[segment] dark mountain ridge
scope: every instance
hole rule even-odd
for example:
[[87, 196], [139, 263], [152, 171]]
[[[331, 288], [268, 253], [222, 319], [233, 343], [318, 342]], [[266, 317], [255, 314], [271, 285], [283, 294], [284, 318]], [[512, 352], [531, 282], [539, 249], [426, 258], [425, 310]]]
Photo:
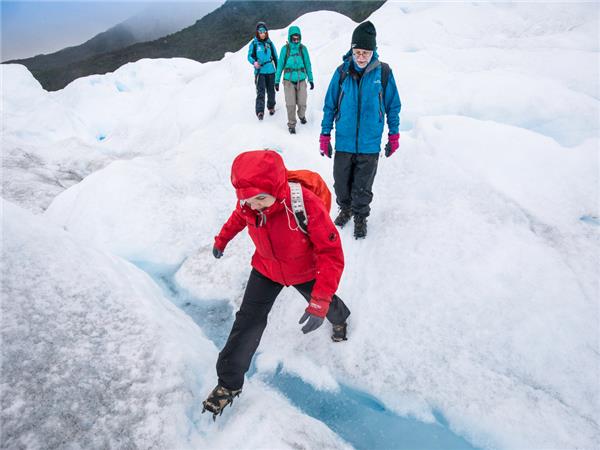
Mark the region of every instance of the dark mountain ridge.
[[[229, 0], [220, 7], [200, 19], [195, 24], [180, 31], [152, 41], [126, 45], [126, 41], [132, 38], [123, 30], [108, 37], [102, 33], [93, 39], [80, 46], [68, 48], [50, 55], [42, 55], [27, 59], [7, 61], [6, 63], [16, 63], [25, 65], [44, 88], [50, 91], [61, 89], [77, 78], [94, 74], [102, 74], [116, 70], [124, 64], [146, 58], [164, 58], [181, 57], [203, 62], [219, 60], [228, 52], [236, 52], [245, 45], [254, 33], [256, 22], [263, 20], [273, 29], [284, 28], [299, 17], [309, 12], [321, 10], [335, 11], [345, 15], [357, 22], [363, 21], [382, 5], [386, 1], [303, 1], [299, 0], [279, 1], [247, 1]], [[112, 46], [113, 50], [99, 54], [93, 52], [100, 46]]]

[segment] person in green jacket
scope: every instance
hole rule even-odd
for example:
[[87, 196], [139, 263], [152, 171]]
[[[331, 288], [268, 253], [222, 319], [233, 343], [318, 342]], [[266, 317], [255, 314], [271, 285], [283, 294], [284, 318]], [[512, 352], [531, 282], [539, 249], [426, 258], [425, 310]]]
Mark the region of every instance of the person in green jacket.
[[310, 86], [310, 90], [314, 89], [313, 78], [309, 54], [307, 49], [301, 42], [302, 38], [300, 28], [296, 26], [290, 26], [288, 33], [288, 42], [283, 46], [278, 61], [277, 70], [275, 78], [275, 89], [279, 92], [279, 84], [283, 73], [283, 79], [284, 90], [288, 119], [288, 129], [291, 134], [295, 134], [296, 120], [296, 110], [301, 123], [304, 124], [307, 122], [305, 115], [307, 102], [307, 79]]

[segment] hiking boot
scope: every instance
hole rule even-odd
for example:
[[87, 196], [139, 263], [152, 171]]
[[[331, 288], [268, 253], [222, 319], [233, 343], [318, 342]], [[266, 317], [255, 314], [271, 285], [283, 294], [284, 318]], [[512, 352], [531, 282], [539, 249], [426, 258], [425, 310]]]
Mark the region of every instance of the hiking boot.
[[334, 220], [334, 224], [342, 228], [346, 225], [353, 215], [351, 209], [347, 209], [343, 208], [344, 209], [341, 209], [338, 215]]
[[366, 237], [367, 233], [367, 218], [363, 216], [354, 215], [354, 235], [355, 239], [362, 239]]
[[331, 338], [333, 342], [337, 342], [346, 341], [347, 339], [347, 324], [345, 321], [343, 324], [337, 325], [333, 325], [332, 330], [333, 328], [333, 333], [331, 336]]
[[288, 129], [290, 134], [296, 134], [296, 132], [295, 127], [289, 127]]
[[270, 110], [269, 108], [269, 113], [271, 116], [275, 114], [275, 110], [276, 109], [272, 108]]
[[257, 112], [257, 116], [258, 120], [261, 120], [262, 121], [264, 117], [264, 113], [263, 112], [259, 112], [258, 114]]
[[217, 385], [213, 390], [205, 401], [203, 401], [203, 407], [202, 414], [207, 410], [213, 414], [213, 420], [216, 420], [217, 415], [221, 415], [225, 406], [232, 404], [235, 397], [239, 396], [242, 390], [241, 389], [235, 390], [231, 390], [221, 386]]
[[307, 122], [307, 121], [305, 117], [303, 117], [299, 118], [299, 119], [301, 123], [302, 124], [306, 124]]

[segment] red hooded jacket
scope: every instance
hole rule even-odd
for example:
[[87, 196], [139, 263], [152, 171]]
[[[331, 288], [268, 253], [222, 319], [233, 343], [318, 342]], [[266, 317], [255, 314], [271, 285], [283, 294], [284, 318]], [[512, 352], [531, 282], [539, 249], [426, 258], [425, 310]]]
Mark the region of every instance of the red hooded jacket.
[[287, 171], [280, 155], [274, 151], [266, 150], [244, 152], [236, 157], [232, 166], [231, 181], [236, 190], [238, 200], [246, 199], [262, 193], [270, 194], [276, 198], [275, 204], [262, 211], [256, 211], [239, 202], [228, 220], [215, 238], [215, 246], [223, 251], [230, 240], [246, 227], [256, 247], [252, 260], [252, 266], [259, 272], [273, 281], [287, 286], [316, 280], [311, 297], [322, 300], [330, 301], [338, 286], [344, 266], [344, 258], [339, 234], [321, 200], [308, 189], [302, 188], [305, 207], [308, 218], [308, 233], [304, 234], [298, 227], [290, 203], [290, 191], [287, 179]]

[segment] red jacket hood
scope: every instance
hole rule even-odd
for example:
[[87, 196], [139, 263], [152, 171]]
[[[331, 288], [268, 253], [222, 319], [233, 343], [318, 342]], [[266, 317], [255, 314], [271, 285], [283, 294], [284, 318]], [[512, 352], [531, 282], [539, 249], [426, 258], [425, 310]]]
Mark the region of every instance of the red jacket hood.
[[244, 152], [237, 156], [233, 162], [231, 172], [231, 182], [235, 189], [238, 200], [243, 200], [264, 193], [274, 196], [279, 200], [286, 198], [287, 176], [287, 172], [283, 160], [279, 154], [271, 150], [258, 150]]

